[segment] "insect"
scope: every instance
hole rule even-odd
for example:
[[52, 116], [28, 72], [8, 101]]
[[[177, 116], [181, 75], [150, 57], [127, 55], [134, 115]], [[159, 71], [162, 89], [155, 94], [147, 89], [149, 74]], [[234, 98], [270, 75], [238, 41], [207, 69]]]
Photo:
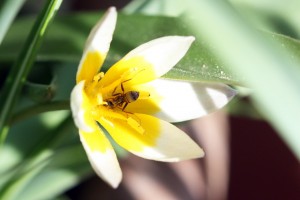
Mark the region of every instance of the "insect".
[[125, 109], [129, 103], [130, 103], [134, 102], [140, 98], [145, 99], [143, 98], [147, 98], [151, 95], [149, 93], [142, 91], [141, 93], [138, 91], [133, 90], [126, 92], [125, 91], [124, 87], [124, 83], [131, 80], [132, 79], [129, 79], [122, 82], [121, 83], [121, 88], [122, 92], [121, 92], [116, 93], [118, 86], [114, 89], [112, 93], [112, 97], [105, 100], [106, 106], [112, 109], [114, 108], [118, 108], [125, 112], [128, 116], [127, 117], [127, 123], [138, 132], [142, 135], [145, 131], [141, 125], [141, 120], [134, 113], [126, 112]]
[[125, 92], [123, 84], [126, 82], [132, 80], [130, 79], [125, 81], [124, 80], [121, 84], [121, 87], [122, 93], [116, 93], [117, 86], [113, 91], [112, 94], [112, 98], [106, 99], [105, 102], [106, 102], [108, 107], [112, 108], [116, 108], [117, 107], [123, 110], [124, 111], [128, 104], [134, 102], [138, 99], [140, 95], [139, 91], [131, 91]]

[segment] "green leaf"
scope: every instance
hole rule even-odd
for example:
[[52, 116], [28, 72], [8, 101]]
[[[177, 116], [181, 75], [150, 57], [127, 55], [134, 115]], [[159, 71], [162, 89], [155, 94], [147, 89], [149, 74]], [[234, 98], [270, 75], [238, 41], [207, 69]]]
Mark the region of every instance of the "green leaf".
[[3, 90], [1, 91], [0, 108], [0, 140], [4, 140], [8, 131], [7, 123], [9, 119], [15, 102], [20, 92], [21, 88], [25, 81], [33, 63], [35, 59], [37, 52], [42, 40], [45, 36], [45, 32], [50, 22], [53, 18], [62, 1], [63, 0], [49, 0], [40, 14], [29, 35], [23, 47], [19, 57], [14, 65], [11, 70], [9, 75], [6, 80]]
[[37, 199], [51, 199], [64, 191], [77, 184], [86, 176], [92, 173], [92, 169], [88, 161], [85, 153], [81, 144], [76, 144], [59, 149], [55, 151], [52, 151], [45, 149], [40, 153], [28, 162], [25, 163], [27, 170], [22, 173], [18, 173], [17, 177], [1, 195], [1, 199], [26, 199], [30, 200]]
[[[32, 119], [30, 124], [28, 120], [18, 124], [12, 128], [12, 133], [8, 136], [7, 141], [1, 148], [0, 153], [0, 160], [4, 161], [4, 159], [10, 156], [16, 157], [11, 163], [0, 167], [0, 173], [1, 177], [0, 186], [0, 199], [49, 199], [76, 184], [84, 177], [92, 171], [90, 165], [79, 141], [77, 131], [74, 126], [72, 117], [64, 115], [60, 116], [59, 112], [53, 113], [46, 113]], [[25, 135], [21, 134], [23, 129], [32, 130]], [[32, 139], [24, 144], [24, 138], [30, 138]], [[10, 148], [14, 148], [15, 154], [8, 151]], [[59, 120], [55, 123], [52, 123], [56, 120]]]
[[[110, 51], [106, 62], [103, 68], [104, 72], [114, 63], [132, 49], [141, 44], [155, 38], [168, 35], [196, 35], [190, 29], [185, 22], [174, 17], [148, 16], [136, 14], [130, 15], [119, 14], [117, 25]], [[84, 43], [89, 32], [92, 27], [101, 16], [94, 13], [87, 13], [85, 14], [74, 14], [57, 18], [51, 27], [37, 57], [38, 61], [48, 62], [49, 61], [56, 61], [73, 63], [76, 68], [81, 56]], [[210, 81], [221, 82], [234, 85], [242, 85], [245, 77], [238, 75], [229, 65], [225, 65], [212, 51], [213, 47], [210, 42], [199, 36], [198, 36], [188, 53], [165, 77], [175, 79], [181, 79], [195, 81]], [[17, 21], [13, 26], [9, 35], [0, 48], [0, 62], [10, 62], [15, 58], [15, 54], [17, 47], [24, 39], [26, 32], [23, 31], [25, 26], [29, 26], [32, 22], [32, 18]], [[298, 55], [300, 54], [300, 48], [299, 41], [283, 36], [276, 34], [265, 32], [266, 37], [276, 40], [281, 40], [283, 45], [290, 49]]]
[[8, 0], [2, 0], [0, 3], [0, 28], [1, 26], [0, 33], [0, 44], [1, 44], [3, 39], [9, 28], [12, 22], [16, 16], [18, 12], [22, 6], [24, 4], [25, 0], [12, 0], [14, 1]]
[[[85, 177], [90, 174], [91, 174], [92, 170], [81, 144], [69, 146], [55, 152], [55, 154], [46, 161], [47, 165], [42, 171], [34, 177], [25, 185], [23, 185], [22, 189], [15, 199], [33, 200], [46, 199], [52, 199], [60, 194], [64, 191], [77, 184]], [[39, 165], [43, 165], [40, 162]]]
[[150, 15], [154, 15], [173, 16], [177, 16], [181, 14], [185, 10], [186, 4], [184, 1], [180, 0], [133, 0], [125, 6], [122, 10], [123, 12], [128, 14], [139, 13]]
[[[105, 72], [111, 65], [131, 50], [141, 44], [161, 36], [172, 35], [194, 35], [183, 22], [177, 18], [171, 17], [136, 15], [129, 15], [119, 14], [116, 29], [107, 60], [103, 68]], [[96, 21], [100, 19], [101, 15], [92, 13], [86, 14], [75, 14], [57, 18], [51, 27], [37, 57], [38, 61], [48, 62], [49, 61], [72, 62], [76, 68], [81, 56], [84, 43], [90, 30]], [[167, 78], [180, 79], [196, 81], [216, 81], [231, 84], [241, 84], [241, 78], [230, 72], [224, 67], [208, 48], [208, 44], [199, 37], [192, 46], [188, 53], [171, 72], [166, 75]], [[22, 31], [25, 26], [29, 26], [32, 22], [31, 18], [19, 21], [13, 25], [8, 36], [0, 49], [0, 62], [11, 62], [15, 57], [16, 48], [24, 39], [26, 32]]]
[[300, 26], [299, 22], [300, 14], [296, 8], [300, 8], [300, 1], [294, 0], [277, 1], [263, 0], [229, 0], [237, 10], [241, 16], [245, 18], [254, 25], [259, 28], [265, 30], [290, 36], [294, 38], [300, 39]]
[[13, 177], [12, 180], [8, 186], [3, 188], [1, 192], [1, 199], [18, 199], [19, 194], [26, 185], [38, 174], [43, 170], [48, 163], [49, 162], [47, 159], [49, 156], [50, 152], [46, 152], [46, 151], [39, 154], [35, 161], [39, 163], [39, 164], [34, 167], [33, 169], [26, 173], [22, 174], [19, 174], [18, 172], [18, 177]]
[[[300, 148], [299, 129], [298, 125], [300, 117], [300, 94], [299, 90], [300, 80], [300, 69], [299, 42], [286, 37], [278, 41], [271, 40], [267, 35], [263, 35], [259, 33], [239, 17], [235, 10], [227, 3], [223, 1], [203, 1], [189, 0], [189, 17], [196, 19], [196, 23], [188, 18], [186, 18], [186, 23], [197, 33], [198, 37], [202, 37], [213, 45], [215, 54], [226, 63], [232, 67], [235, 72], [245, 77], [246, 82], [253, 90], [252, 96], [260, 111], [278, 131], [280, 135], [285, 141], [298, 158], [300, 158]], [[293, 46], [293, 49], [288, 49], [286, 45]], [[213, 23], [207, 23], [206, 19], [210, 19]], [[220, 37], [221, 32], [225, 37]]]

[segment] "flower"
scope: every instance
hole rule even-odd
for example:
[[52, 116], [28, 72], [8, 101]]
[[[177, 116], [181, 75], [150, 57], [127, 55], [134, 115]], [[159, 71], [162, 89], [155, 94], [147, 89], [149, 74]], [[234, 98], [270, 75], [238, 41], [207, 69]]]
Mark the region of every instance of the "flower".
[[204, 157], [204, 152], [190, 137], [169, 122], [174, 122], [192, 119], [206, 114], [225, 105], [234, 95], [234, 91], [224, 84], [206, 84], [157, 79], [169, 71], [186, 53], [194, 40], [194, 37], [172, 36], [162, 37], [143, 44], [133, 50], [110, 68], [106, 73], [99, 72], [108, 51], [116, 23], [117, 13], [115, 8], [110, 8], [102, 19], [93, 28], [88, 38], [78, 69], [76, 79], [77, 83], [71, 94], [71, 108], [75, 124], [78, 128], [81, 141], [91, 164], [96, 173], [105, 181], [116, 189], [122, 178], [122, 174], [114, 150], [99, 125], [107, 131], [118, 144], [132, 153], [144, 158], [169, 162]]

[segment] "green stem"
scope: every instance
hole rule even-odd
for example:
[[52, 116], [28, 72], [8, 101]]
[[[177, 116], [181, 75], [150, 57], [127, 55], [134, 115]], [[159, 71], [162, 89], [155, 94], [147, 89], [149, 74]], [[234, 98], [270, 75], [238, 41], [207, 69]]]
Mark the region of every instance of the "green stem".
[[38, 50], [45, 35], [46, 30], [49, 24], [53, 18], [60, 5], [63, 0], [48, 0], [48, 1], [43, 10], [38, 17], [36, 21], [16, 62], [12, 68], [8, 77], [5, 83], [4, 88], [1, 94], [0, 109], [0, 138], [2, 139], [2, 143], [5, 140], [4, 131], [9, 129], [8, 122], [14, 105], [19, 94], [22, 86], [26, 80], [28, 74], [33, 64]]
[[29, 117], [37, 114], [50, 111], [65, 110], [70, 110], [70, 102], [67, 100], [63, 101], [55, 101], [47, 103], [40, 104], [29, 107], [13, 115], [12, 119], [9, 122], [10, 125]]

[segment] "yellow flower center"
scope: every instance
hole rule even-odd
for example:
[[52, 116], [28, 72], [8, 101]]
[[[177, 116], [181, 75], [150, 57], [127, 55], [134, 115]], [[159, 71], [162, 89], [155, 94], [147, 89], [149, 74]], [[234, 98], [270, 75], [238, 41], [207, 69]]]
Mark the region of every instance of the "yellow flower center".
[[91, 107], [91, 114], [93, 119], [97, 121], [101, 119], [112, 121], [117, 120], [124, 120], [134, 129], [138, 132], [142, 134], [145, 132], [141, 125], [139, 118], [132, 113], [125, 110], [127, 105], [138, 100], [140, 93], [139, 91], [126, 90], [126, 84], [131, 85], [127, 83], [129, 83], [131, 79], [129, 79], [124, 81], [118, 80], [105, 87], [101, 81], [104, 77], [104, 73], [101, 72], [94, 76], [92, 80], [85, 83], [85, 92], [88, 96]]

